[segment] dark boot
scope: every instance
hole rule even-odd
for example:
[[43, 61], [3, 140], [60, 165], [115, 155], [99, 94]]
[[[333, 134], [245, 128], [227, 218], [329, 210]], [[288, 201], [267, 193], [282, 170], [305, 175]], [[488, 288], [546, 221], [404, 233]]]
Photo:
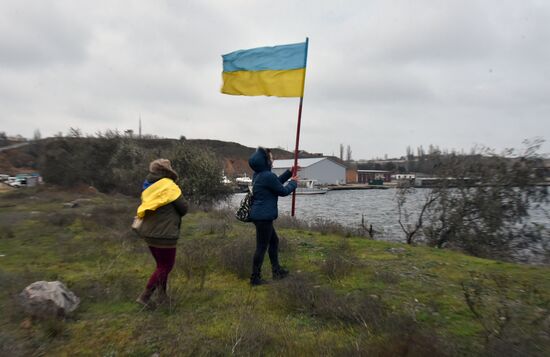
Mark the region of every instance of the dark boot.
[[152, 289], [146, 288], [142, 293], [136, 300], [136, 302], [142, 305], [147, 308], [154, 308], [154, 305], [151, 300], [151, 297], [155, 289]]
[[263, 285], [268, 283], [267, 281], [262, 278], [260, 274], [252, 274], [251, 278], [250, 279], [250, 284], [253, 286]]
[[274, 280], [278, 280], [283, 279], [289, 275], [289, 271], [288, 270], [281, 267], [277, 267], [277, 268], [272, 269], [272, 276]]
[[158, 306], [159, 305], [167, 304], [170, 305], [171, 301], [171, 299], [167, 293], [165, 289], [159, 289], [157, 299]]

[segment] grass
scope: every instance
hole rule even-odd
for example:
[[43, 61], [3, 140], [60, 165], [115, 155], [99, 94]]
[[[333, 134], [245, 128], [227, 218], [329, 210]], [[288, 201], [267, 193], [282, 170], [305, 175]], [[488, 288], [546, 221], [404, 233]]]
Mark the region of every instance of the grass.
[[[193, 212], [184, 218], [175, 269], [170, 278], [171, 304], [146, 312], [133, 302], [155, 266], [146, 246], [129, 229], [137, 201], [132, 198], [82, 192], [64, 192], [48, 186], [0, 193], [0, 355], [52, 355], [149, 356], [155, 353], [162, 355], [233, 355], [389, 356], [518, 355], [542, 356], [550, 354], [550, 277], [548, 267], [513, 264], [471, 257], [455, 252], [423, 247], [412, 247], [353, 236], [323, 224], [314, 231], [296, 221], [281, 222], [277, 229], [281, 242], [281, 260], [292, 272], [289, 278], [253, 289], [248, 286], [254, 242], [254, 227], [233, 220], [231, 212]], [[81, 305], [73, 315], [63, 320], [28, 321], [15, 302], [15, 297], [24, 287], [37, 280], [60, 280], [81, 298]], [[76, 208], [64, 208], [63, 203], [82, 198]], [[264, 270], [269, 272], [269, 261], [266, 257]]]

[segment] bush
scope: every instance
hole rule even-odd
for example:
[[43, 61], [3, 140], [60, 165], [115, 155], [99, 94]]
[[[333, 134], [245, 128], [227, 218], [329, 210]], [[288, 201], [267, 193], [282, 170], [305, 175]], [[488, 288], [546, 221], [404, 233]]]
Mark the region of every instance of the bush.
[[307, 274], [299, 273], [293, 275], [277, 284], [273, 292], [275, 296], [275, 300], [281, 307], [290, 311], [304, 313], [324, 319], [341, 321], [349, 324], [365, 326], [369, 329], [374, 329], [379, 327], [387, 314], [385, 305], [378, 299], [361, 293], [354, 293], [344, 296], [336, 294], [336, 292], [330, 288], [316, 284], [314, 276]]
[[232, 223], [234, 219], [233, 216], [233, 212], [228, 210], [216, 210], [211, 214], [207, 217], [200, 220], [199, 225], [199, 230], [204, 233], [210, 235], [214, 234], [222, 238], [226, 237], [233, 227]]
[[543, 180], [538, 169], [541, 164], [541, 159], [536, 153], [542, 143], [534, 143], [521, 154], [510, 150], [499, 155], [488, 149], [484, 149], [467, 156], [451, 155], [439, 157], [436, 173], [438, 177], [453, 178], [440, 180], [431, 191], [435, 200], [427, 207], [425, 220], [420, 223], [430, 245], [440, 247], [454, 247], [476, 256], [501, 259], [517, 259], [517, 253], [531, 246], [537, 246], [544, 238], [539, 231], [524, 223], [529, 217], [530, 211], [536, 204], [548, 202], [548, 189], [537, 184]]
[[215, 203], [228, 197], [231, 192], [221, 181], [222, 164], [213, 153], [206, 149], [202, 149], [191, 146], [185, 143], [178, 143], [167, 153], [167, 157], [171, 160], [174, 170], [180, 175], [179, 179], [179, 183], [187, 197], [191, 202], [200, 207], [210, 207]]
[[200, 290], [204, 287], [205, 282], [213, 252], [212, 245], [203, 240], [193, 239], [191, 240], [182, 240], [179, 245], [176, 260], [176, 269], [181, 269], [188, 280], [198, 279]]
[[233, 239], [223, 245], [220, 250], [218, 260], [224, 270], [234, 273], [241, 279], [249, 278], [252, 271], [252, 262], [255, 249], [255, 240], [251, 237], [245, 237], [241, 238]]
[[321, 266], [321, 272], [331, 279], [338, 279], [346, 276], [350, 274], [354, 268], [358, 263], [357, 259], [351, 254], [349, 250], [349, 245], [344, 240], [339, 246], [334, 249], [329, 251], [324, 261]]
[[376, 280], [380, 281], [387, 284], [395, 284], [399, 283], [400, 279], [399, 275], [396, 274], [390, 271], [384, 271], [386, 270], [382, 271], [377, 271], [374, 276]]
[[125, 231], [130, 229], [133, 217], [135, 216], [138, 203], [134, 205], [123, 205], [115, 203], [98, 206], [94, 206], [90, 213], [89, 220], [93, 223], [103, 227], [107, 227], [111, 229], [121, 230]]
[[60, 227], [65, 227], [71, 225], [79, 216], [80, 215], [74, 212], [62, 212], [60, 213], [54, 213], [50, 214], [42, 219], [46, 222], [45, 223]]
[[380, 333], [381, 338], [371, 339], [369, 344], [361, 348], [362, 355], [371, 356], [416, 356], [420, 357], [425, 356], [445, 356], [458, 355], [452, 351], [450, 342], [442, 340], [435, 331], [424, 328], [409, 316], [392, 314], [385, 318]]
[[40, 151], [40, 171], [46, 182], [66, 187], [72, 187], [82, 184], [94, 187], [103, 192], [118, 192], [128, 195], [137, 196], [141, 193], [143, 180], [147, 174], [149, 162], [160, 157], [170, 158], [173, 167], [179, 175], [178, 183], [182, 188], [185, 197], [192, 203], [201, 207], [208, 207], [219, 200], [227, 198], [231, 191], [221, 183], [222, 163], [206, 148], [200, 149], [185, 142], [164, 140], [149, 148], [150, 140], [138, 140], [117, 135], [110, 135], [105, 137], [93, 138], [69, 137], [49, 140]]
[[254, 311], [247, 310], [240, 314], [238, 321], [233, 328], [230, 344], [231, 343], [230, 349], [232, 354], [244, 356], [249, 356], [264, 355], [271, 347], [275, 345], [276, 337], [281, 334], [279, 329], [275, 329], [269, 324], [259, 319], [257, 315]]

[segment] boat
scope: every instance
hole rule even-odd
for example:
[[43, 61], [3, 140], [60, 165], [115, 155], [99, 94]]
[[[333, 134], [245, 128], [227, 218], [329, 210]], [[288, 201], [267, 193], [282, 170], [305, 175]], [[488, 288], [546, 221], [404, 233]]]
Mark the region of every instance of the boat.
[[245, 174], [241, 177], [237, 177], [235, 180], [236, 184], [240, 186], [247, 186], [251, 184], [252, 184], [252, 179]]
[[309, 179], [300, 179], [302, 180], [298, 180], [298, 186], [296, 190], [296, 194], [299, 195], [327, 194], [328, 190], [326, 187], [319, 187], [317, 180]]
[[252, 184], [252, 179], [245, 174], [247, 173], [244, 173], [244, 175], [240, 177], [235, 178], [235, 191], [238, 192], [248, 192], [249, 190], [249, 186], [253, 185]]
[[226, 176], [224, 171], [222, 171], [222, 176], [221, 183], [225, 185], [231, 185], [233, 182]]

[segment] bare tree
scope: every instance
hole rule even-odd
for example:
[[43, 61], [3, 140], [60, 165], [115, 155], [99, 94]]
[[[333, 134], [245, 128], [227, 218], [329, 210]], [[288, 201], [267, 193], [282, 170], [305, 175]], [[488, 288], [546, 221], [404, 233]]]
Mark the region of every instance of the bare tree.
[[541, 158], [537, 153], [542, 143], [541, 139], [526, 143], [526, 148], [521, 152], [511, 149], [497, 155], [492, 149], [483, 148], [474, 150], [474, 155], [463, 156], [434, 154], [439, 162], [434, 172], [442, 179], [431, 189], [437, 196], [437, 201], [428, 207], [427, 218], [423, 231], [430, 245], [441, 247], [456, 247], [470, 254], [483, 257], [502, 259], [521, 259], [519, 252], [530, 250], [544, 242], [548, 233], [529, 220], [532, 210], [548, 201], [548, 187], [537, 185], [544, 180], [537, 168], [541, 166]]
[[350, 162], [352, 159], [352, 153], [351, 146], [349, 145], [347, 145], [346, 156], [346, 161]]
[[433, 190], [427, 191], [424, 200], [417, 217], [415, 218], [414, 223], [409, 223], [412, 215], [410, 211], [407, 207], [407, 197], [416, 192], [409, 182], [407, 182], [400, 186], [397, 192], [398, 222], [406, 237], [406, 244], [412, 244], [416, 235], [422, 228], [424, 223], [423, 218], [430, 206], [436, 202], [440, 195]]
[[67, 136], [70, 137], [78, 138], [82, 137], [82, 133], [81, 129], [77, 128], [70, 127], [69, 132], [68, 130]]
[[340, 160], [342, 160], [343, 162], [344, 156], [344, 145], [342, 144], [340, 144], [339, 149], [339, 154], [340, 152], [339, 156]]

